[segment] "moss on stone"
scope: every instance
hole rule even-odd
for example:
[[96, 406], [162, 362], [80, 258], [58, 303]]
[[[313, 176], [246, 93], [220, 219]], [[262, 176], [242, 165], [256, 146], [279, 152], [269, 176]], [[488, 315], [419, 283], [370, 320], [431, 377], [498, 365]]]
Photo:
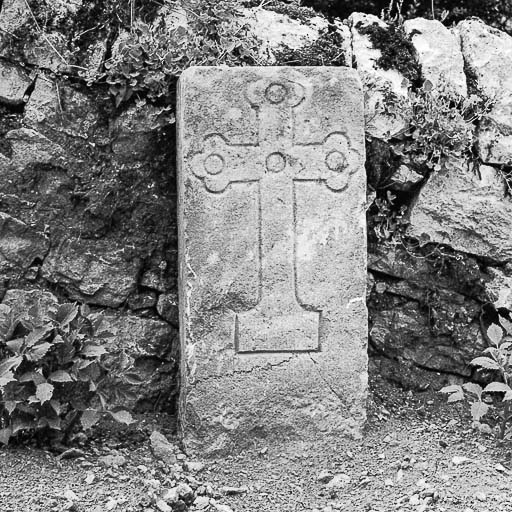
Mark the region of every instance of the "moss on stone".
[[417, 60], [415, 50], [410, 38], [401, 26], [392, 24], [387, 27], [381, 27], [377, 23], [364, 27], [359, 24], [355, 28], [362, 34], [368, 36], [374, 48], [381, 52], [381, 57], [377, 60], [376, 64], [384, 70], [395, 69], [412, 82], [417, 85], [421, 77], [421, 68]]
[[345, 61], [344, 40], [342, 36], [333, 25], [330, 28], [321, 33], [319, 38], [313, 42], [305, 46], [298, 49], [283, 48], [275, 53], [276, 58], [278, 65], [293, 66], [321, 66], [325, 65], [334, 66], [345, 66], [350, 64]]

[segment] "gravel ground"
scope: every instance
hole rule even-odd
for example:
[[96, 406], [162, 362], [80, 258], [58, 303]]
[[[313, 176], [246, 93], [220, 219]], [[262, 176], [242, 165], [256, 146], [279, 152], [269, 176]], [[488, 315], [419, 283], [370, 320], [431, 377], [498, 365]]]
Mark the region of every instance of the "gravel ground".
[[210, 461], [190, 461], [173, 445], [168, 459], [152, 450], [148, 435], [154, 429], [168, 425], [169, 419], [146, 418], [131, 432], [103, 430], [68, 459], [58, 459], [54, 453], [34, 448], [12, 448], [0, 450], [0, 512], [74, 511], [101, 512], [112, 510], [120, 512], [191, 510], [214, 512], [362, 511], [366, 512], [411, 511], [483, 512], [512, 511], [512, 464], [510, 446], [475, 432], [465, 411], [458, 406], [448, 406], [443, 398], [434, 393], [407, 393], [377, 380], [372, 385], [368, 424], [363, 440], [322, 438], [314, 442], [300, 442], [291, 439], [274, 446], [263, 443], [238, 455]]

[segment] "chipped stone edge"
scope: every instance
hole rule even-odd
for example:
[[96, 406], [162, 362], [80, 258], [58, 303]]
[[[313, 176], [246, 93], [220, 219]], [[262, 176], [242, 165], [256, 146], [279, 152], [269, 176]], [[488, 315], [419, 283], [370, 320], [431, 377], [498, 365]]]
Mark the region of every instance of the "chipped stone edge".
[[[185, 221], [184, 200], [183, 190], [185, 186], [183, 168], [183, 150], [181, 138], [176, 136], [176, 160], [177, 198], [178, 258], [178, 293], [180, 298], [179, 303], [179, 321], [180, 327], [179, 331], [180, 347], [179, 390], [177, 424], [179, 434], [182, 439], [185, 431], [186, 411], [186, 387], [188, 368], [191, 354], [187, 354], [187, 362], [183, 361], [186, 347], [186, 333], [191, 327], [185, 323], [189, 317], [191, 289], [187, 290], [185, 288], [187, 282], [186, 275], [189, 257], [186, 251], [186, 244], [184, 239], [186, 231], [184, 225]], [[184, 106], [182, 98], [184, 82], [188, 73], [186, 69], [180, 77], [177, 84], [176, 107], [176, 131], [178, 135], [182, 129], [184, 121]]]

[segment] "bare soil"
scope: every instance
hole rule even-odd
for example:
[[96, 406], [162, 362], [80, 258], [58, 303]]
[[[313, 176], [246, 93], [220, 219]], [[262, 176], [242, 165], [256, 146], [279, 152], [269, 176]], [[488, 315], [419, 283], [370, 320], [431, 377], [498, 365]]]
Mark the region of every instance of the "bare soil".
[[[512, 462], [510, 445], [497, 442], [493, 437], [481, 435], [471, 428], [471, 421], [463, 407], [446, 405], [445, 397], [430, 391], [420, 393], [406, 392], [376, 378], [372, 381], [368, 424], [362, 440], [321, 438], [314, 443], [289, 439], [277, 445], [259, 444], [241, 454], [205, 462], [204, 469], [192, 476], [185, 472], [179, 477], [162, 462], [155, 459], [150, 451], [147, 433], [155, 426], [155, 418], [144, 418], [137, 428], [128, 433], [114, 432], [85, 446], [85, 456], [70, 460], [59, 460], [50, 452], [33, 448], [12, 448], [0, 450], [0, 512], [25, 512], [73, 510], [80, 512], [129, 511], [159, 511], [155, 500], [180, 478], [185, 478], [193, 488], [208, 483], [212, 483], [214, 501], [201, 508], [191, 505], [189, 510], [218, 511], [250, 512], [326, 511], [363, 512], [414, 511], [481, 512], [512, 511]], [[123, 455], [126, 461], [122, 466], [106, 467], [99, 457], [106, 454]]]

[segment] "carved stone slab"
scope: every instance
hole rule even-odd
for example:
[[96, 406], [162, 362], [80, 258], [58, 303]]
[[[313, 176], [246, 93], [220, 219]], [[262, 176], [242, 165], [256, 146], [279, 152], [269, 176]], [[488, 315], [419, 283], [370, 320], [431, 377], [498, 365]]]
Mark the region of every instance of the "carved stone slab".
[[322, 433], [357, 433], [365, 418], [364, 405], [367, 381], [367, 315], [365, 303], [366, 259], [363, 95], [356, 71], [348, 68], [230, 68], [198, 67], [187, 70], [180, 79], [178, 112], [179, 148], [178, 155], [179, 195], [180, 295], [182, 351], [181, 429], [186, 445], [213, 453], [244, 446], [254, 436], [295, 436], [311, 438]]

